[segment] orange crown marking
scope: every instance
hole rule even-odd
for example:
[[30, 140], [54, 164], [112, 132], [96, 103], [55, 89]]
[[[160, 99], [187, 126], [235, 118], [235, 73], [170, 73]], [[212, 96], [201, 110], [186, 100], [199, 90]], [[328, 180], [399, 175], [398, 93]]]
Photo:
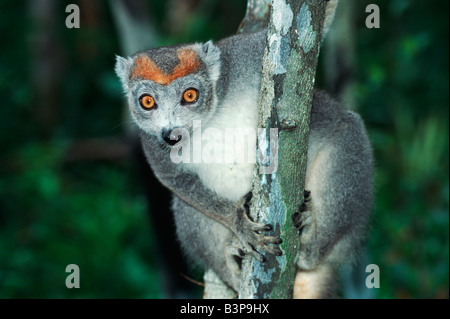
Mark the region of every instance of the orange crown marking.
[[167, 85], [176, 79], [196, 71], [200, 64], [195, 52], [191, 49], [179, 49], [177, 52], [179, 63], [173, 70], [172, 74], [166, 74], [145, 54], [138, 56], [135, 61], [133, 70], [131, 74], [130, 78], [138, 77], [144, 79], [153, 81], [162, 85]]

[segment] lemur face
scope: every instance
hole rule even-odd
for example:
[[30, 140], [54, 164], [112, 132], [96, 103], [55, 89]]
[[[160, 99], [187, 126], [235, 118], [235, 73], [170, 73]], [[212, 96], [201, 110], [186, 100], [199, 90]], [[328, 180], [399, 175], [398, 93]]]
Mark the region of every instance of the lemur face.
[[156, 135], [159, 139], [172, 145], [177, 142], [169, 139], [171, 131], [176, 128], [183, 128], [190, 130], [195, 120], [206, 120], [214, 110], [214, 86], [215, 80], [211, 78], [208, 66], [207, 54], [201, 45], [195, 44], [181, 47], [164, 47], [139, 53], [128, 59], [117, 57], [116, 71], [121, 79], [128, 97], [129, 107], [133, 118], [137, 125], [148, 134]]

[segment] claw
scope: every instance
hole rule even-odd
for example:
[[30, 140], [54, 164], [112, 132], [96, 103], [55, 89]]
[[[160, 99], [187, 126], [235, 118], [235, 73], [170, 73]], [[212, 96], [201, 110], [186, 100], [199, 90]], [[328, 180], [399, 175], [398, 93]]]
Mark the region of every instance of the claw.
[[245, 195], [244, 198], [246, 203], [250, 202], [253, 196], [252, 192], [251, 191]]
[[255, 250], [252, 250], [250, 254], [256, 259], [260, 262], [263, 263], [266, 261], [266, 258], [261, 254]]
[[282, 250], [279, 247], [275, 246], [271, 246], [267, 245], [263, 248], [266, 253], [272, 254], [276, 256], [282, 256], [283, 254]]
[[306, 202], [310, 201], [310, 196], [311, 192], [307, 190], [304, 190], [304, 201]]
[[300, 206], [299, 209], [300, 212], [304, 212], [306, 209], [306, 205], [304, 201]]

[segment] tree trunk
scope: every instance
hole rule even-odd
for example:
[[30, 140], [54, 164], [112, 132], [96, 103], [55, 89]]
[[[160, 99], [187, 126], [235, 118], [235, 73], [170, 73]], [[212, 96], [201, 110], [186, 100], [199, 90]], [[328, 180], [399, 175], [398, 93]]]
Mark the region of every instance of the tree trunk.
[[262, 30], [264, 28], [268, 26], [270, 15], [270, 7], [272, 0], [248, 0], [246, 14], [240, 25], [238, 29], [238, 33], [254, 32]]
[[[239, 294], [239, 298], [292, 298], [293, 283], [296, 271], [296, 260], [299, 249], [299, 242], [291, 217], [298, 209], [303, 200], [303, 193], [305, 181], [310, 112], [312, 103], [315, 73], [320, 47], [325, 8], [325, 1], [306, 0], [274, 0], [271, 7], [267, 38], [268, 39], [263, 61], [262, 79], [259, 102], [259, 114], [258, 127], [265, 128], [258, 133], [259, 160], [254, 173], [253, 196], [250, 209], [252, 218], [260, 222], [273, 224], [275, 233], [283, 239], [283, 256], [277, 257], [268, 255], [266, 263], [261, 263], [248, 256], [243, 261], [241, 288]], [[266, 163], [267, 156], [271, 161]]]

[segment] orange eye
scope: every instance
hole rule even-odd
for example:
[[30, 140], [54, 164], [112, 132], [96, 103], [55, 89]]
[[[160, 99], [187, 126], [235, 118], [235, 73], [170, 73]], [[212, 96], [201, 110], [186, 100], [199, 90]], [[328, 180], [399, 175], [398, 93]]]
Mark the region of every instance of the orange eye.
[[147, 110], [153, 109], [156, 106], [155, 101], [153, 97], [147, 94], [143, 94], [139, 99], [140, 106], [144, 109]]
[[193, 88], [188, 88], [183, 94], [183, 98], [182, 102], [185, 103], [193, 103], [197, 101], [198, 97], [198, 90]]

